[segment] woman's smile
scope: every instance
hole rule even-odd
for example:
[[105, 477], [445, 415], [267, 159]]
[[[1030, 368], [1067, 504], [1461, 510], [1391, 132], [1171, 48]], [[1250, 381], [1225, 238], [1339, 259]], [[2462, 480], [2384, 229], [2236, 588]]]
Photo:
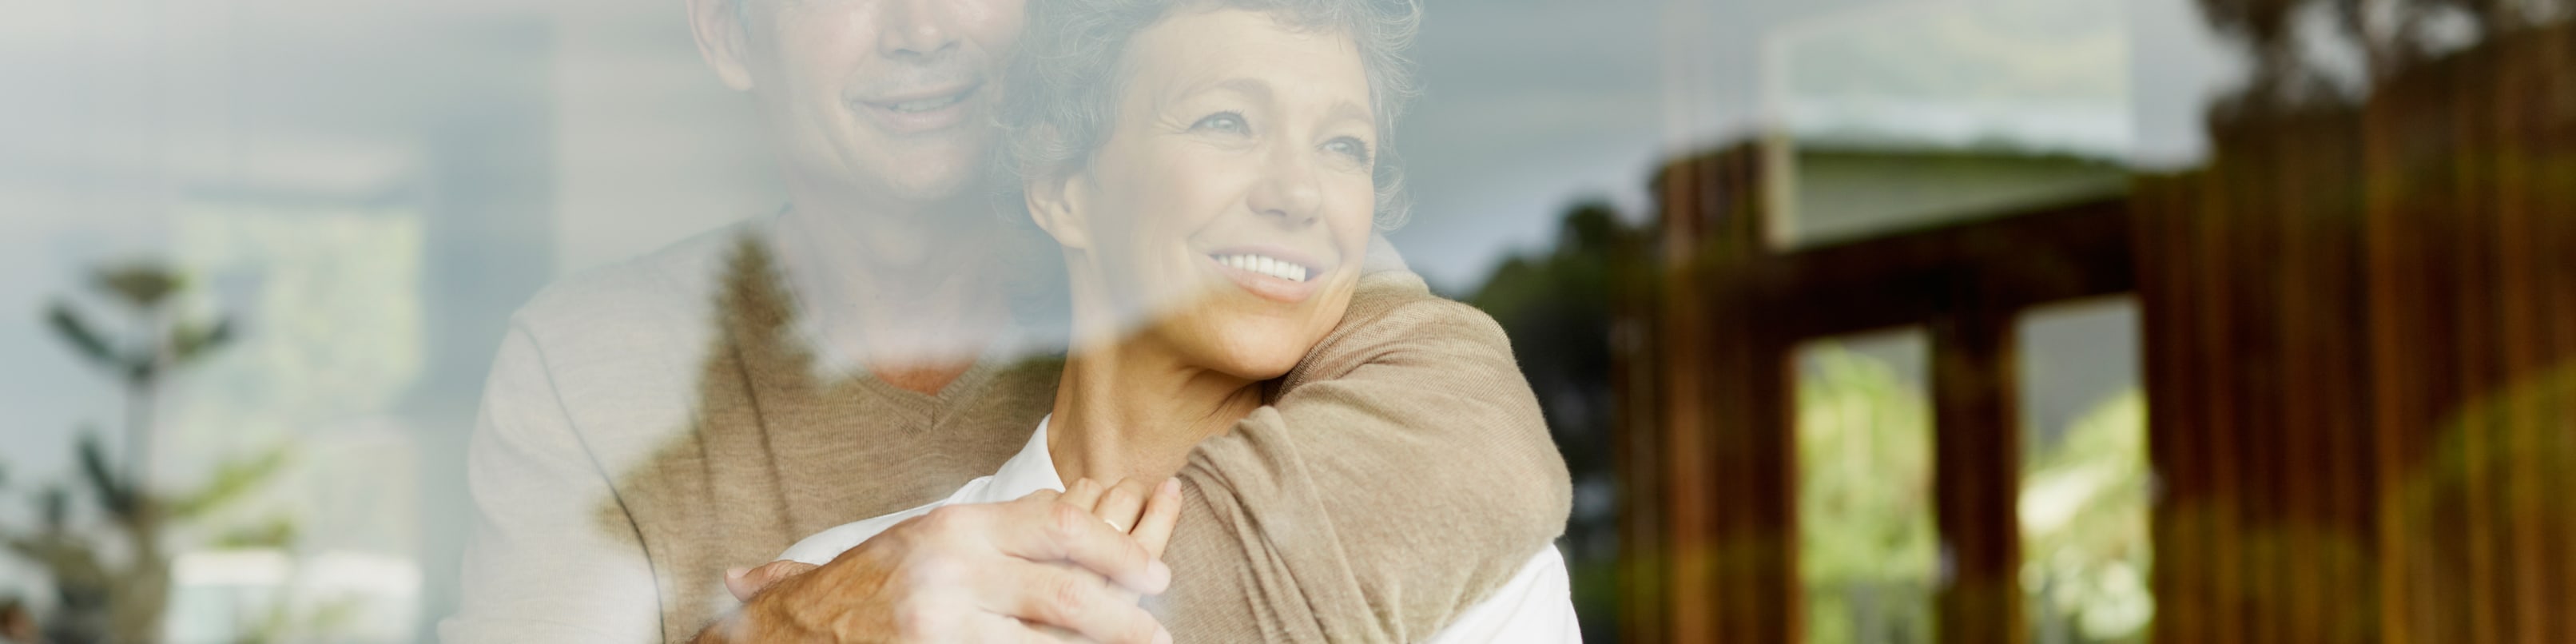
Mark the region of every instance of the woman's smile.
[[1027, 173], [1028, 212], [1066, 248], [1078, 337], [1121, 338], [1130, 348], [1230, 378], [1256, 382], [1282, 376], [1339, 323], [1360, 275], [1379, 195], [1373, 169], [1378, 130], [1366, 64], [1348, 35], [1283, 23], [1267, 13], [1234, 8], [1195, 8], [1174, 14], [1136, 33], [1124, 55], [1126, 73], [1095, 145], [1073, 161]]
[[1237, 246], [1221, 249], [1204, 255], [1207, 266], [1247, 292], [1260, 298], [1284, 304], [1300, 304], [1318, 292], [1319, 278], [1330, 273], [1330, 269], [1306, 255], [1274, 246]]

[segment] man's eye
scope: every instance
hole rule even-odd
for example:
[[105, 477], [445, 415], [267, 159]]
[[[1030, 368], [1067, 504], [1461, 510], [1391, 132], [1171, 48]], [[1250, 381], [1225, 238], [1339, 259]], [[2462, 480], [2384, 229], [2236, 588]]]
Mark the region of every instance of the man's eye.
[[1192, 129], [1238, 134], [1247, 133], [1249, 128], [1241, 114], [1234, 112], [1221, 112], [1203, 118], [1193, 125]]
[[1343, 137], [1327, 142], [1324, 147], [1327, 152], [1344, 156], [1349, 159], [1362, 164], [1368, 164], [1371, 160], [1371, 152], [1369, 147], [1366, 143], [1350, 137]]

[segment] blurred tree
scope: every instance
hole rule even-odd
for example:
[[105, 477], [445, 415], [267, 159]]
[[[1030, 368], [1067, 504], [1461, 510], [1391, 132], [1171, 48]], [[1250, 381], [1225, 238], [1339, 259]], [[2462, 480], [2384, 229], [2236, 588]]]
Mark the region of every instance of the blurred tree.
[[2110, 397], [2076, 419], [2054, 443], [2036, 452], [2026, 468], [2017, 510], [2024, 538], [2023, 589], [2032, 603], [2030, 613], [2042, 636], [2034, 642], [2144, 642], [2155, 605], [2146, 574], [2152, 561], [2148, 516], [2145, 397], [2142, 390], [2133, 389]]
[[2357, 55], [2363, 84], [2384, 79], [2426, 60], [2494, 36], [2564, 20], [2576, 13], [2576, 3], [2568, 0], [2196, 0], [2205, 18], [2216, 33], [2243, 46], [2253, 65], [2251, 78], [2239, 94], [2221, 106], [2220, 116], [2287, 111], [2318, 102], [2357, 98], [2357, 93], [2337, 91], [2333, 77], [2334, 61], [2317, 56], [2320, 50], [2344, 49]]
[[1616, 641], [1617, 474], [1614, 469], [1611, 436], [1617, 394], [1612, 387], [1612, 305], [1621, 289], [1643, 289], [1644, 234], [1621, 223], [1613, 206], [1596, 200], [1577, 203], [1564, 216], [1554, 248], [1508, 258], [1467, 301], [1495, 318], [1511, 339], [1514, 351], [1539, 400], [1553, 439], [1566, 459], [1576, 488], [1575, 504], [1564, 541], [1578, 609], [1587, 641]]
[[151, 457], [149, 449], [157, 391], [168, 373], [194, 365], [231, 340], [231, 320], [220, 317], [210, 322], [179, 319], [171, 298], [186, 286], [183, 277], [172, 268], [146, 261], [109, 266], [94, 273], [91, 285], [134, 317], [127, 342], [119, 342], [66, 301], [57, 300], [48, 307], [47, 321], [56, 334], [81, 357], [118, 378], [126, 389], [128, 414], [126, 444], [128, 461], [122, 482], [148, 486]]
[[1796, 430], [1797, 434], [1799, 575], [1807, 590], [1807, 641], [1818, 644], [1930, 642], [1933, 637], [1932, 604], [1938, 545], [1931, 494], [1933, 457], [1930, 406], [1919, 386], [1907, 383], [1888, 363], [1829, 342], [1818, 347], [1797, 386]]
[[[105, 538], [73, 522], [69, 491], [57, 483], [36, 492], [40, 523], [32, 532], [0, 526], [0, 545], [47, 568], [59, 600], [44, 634], [54, 644], [156, 641], [170, 590], [169, 556], [164, 541], [168, 527], [200, 519], [242, 498], [281, 470], [287, 454], [282, 447], [253, 457], [221, 463], [210, 483], [190, 493], [163, 493], [149, 480], [154, 409], [168, 375], [202, 361], [233, 338], [229, 319], [183, 320], [172, 300], [186, 285], [178, 271], [150, 261], [104, 267], [93, 275], [90, 286], [124, 310], [132, 320], [121, 335], [95, 323], [69, 301], [57, 300], [45, 311], [48, 325], [78, 356], [114, 376], [125, 389], [127, 413], [125, 463], [113, 463], [94, 428], [83, 429], [74, 452], [80, 480], [103, 513], [115, 538]], [[292, 529], [270, 535], [277, 539], [291, 538]], [[122, 554], [101, 551], [122, 544]]]

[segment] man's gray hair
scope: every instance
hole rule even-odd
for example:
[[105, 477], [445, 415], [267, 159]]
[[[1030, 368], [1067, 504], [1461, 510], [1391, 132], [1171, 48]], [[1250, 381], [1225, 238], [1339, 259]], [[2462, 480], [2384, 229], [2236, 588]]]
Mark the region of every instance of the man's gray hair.
[[1402, 170], [1393, 146], [1395, 121], [1416, 91], [1406, 53], [1417, 33], [1422, 10], [1419, 0], [1030, 0], [1027, 27], [1007, 74], [1000, 119], [1005, 139], [997, 149], [997, 167], [1005, 189], [1013, 195], [1004, 212], [1021, 213], [1016, 195], [1025, 178], [1080, 165], [1104, 142], [1114, 126], [1125, 83], [1121, 61], [1133, 36], [1183, 9], [1238, 9], [1264, 13], [1292, 27], [1347, 36], [1357, 47], [1368, 79], [1378, 133], [1373, 174], [1377, 191], [1376, 222], [1384, 229], [1401, 224], [1408, 206]]

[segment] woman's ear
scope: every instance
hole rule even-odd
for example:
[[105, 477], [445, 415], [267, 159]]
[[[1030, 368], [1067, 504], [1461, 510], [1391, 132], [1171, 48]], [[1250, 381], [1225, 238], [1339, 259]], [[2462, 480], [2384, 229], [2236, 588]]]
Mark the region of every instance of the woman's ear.
[[1067, 168], [1031, 174], [1024, 191], [1027, 209], [1035, 224], [1044, 230], [1062, 246], [1069, 249], [1087, 250], [1090, 245], [1087, 219], [1089, 196], [1079, 172]]
[[703, 60], [714, 70], [725, 85], [737, 91], [746, 91], [754, 86], [745, 57], [748, 52], [748, 3], [761, 0], [687, 0], [691, 29]]

